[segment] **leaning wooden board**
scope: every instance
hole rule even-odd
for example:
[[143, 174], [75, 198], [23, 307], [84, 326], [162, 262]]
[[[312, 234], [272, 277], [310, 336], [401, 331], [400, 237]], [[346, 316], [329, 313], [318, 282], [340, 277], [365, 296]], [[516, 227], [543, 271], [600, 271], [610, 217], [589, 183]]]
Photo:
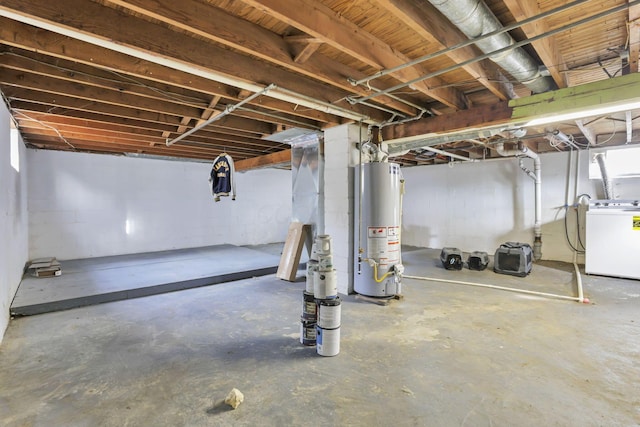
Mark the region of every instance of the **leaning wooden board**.
[[289, 281], [295, 281], [302, 250], [307, 236], [311, 231], [310, 225], [297, 222], [292, 222], [290, 225], [280, 261], [276, 275], [278, 278]]

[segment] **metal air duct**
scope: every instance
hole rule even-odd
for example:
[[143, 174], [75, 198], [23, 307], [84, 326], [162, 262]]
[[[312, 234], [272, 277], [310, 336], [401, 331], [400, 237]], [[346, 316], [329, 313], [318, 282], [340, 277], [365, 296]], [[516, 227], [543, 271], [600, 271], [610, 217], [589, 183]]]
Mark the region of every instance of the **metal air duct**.
[[[483, 0], [427, 0], [434, 6], [465, 34], [468, 38], [473, 39], [501, 28], [502, 25]], [[556, 89], [556, 85], [550, 77], [541, 75], [537, 62], [520, 47], [489, 58], [495, 62], [517, 80], [525, 85], [534, 93], [540, 93]], [[505, 48], [515, 43], [512, 37], [507, 33], [502, 33], [477, 42], [476, 44], [481, 51], [486, 54]]]

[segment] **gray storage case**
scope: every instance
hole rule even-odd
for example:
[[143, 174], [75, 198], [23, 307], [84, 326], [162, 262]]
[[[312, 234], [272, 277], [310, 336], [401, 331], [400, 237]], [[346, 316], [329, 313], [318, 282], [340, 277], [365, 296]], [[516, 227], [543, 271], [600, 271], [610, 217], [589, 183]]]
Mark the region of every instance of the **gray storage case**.
[[494, 272], [498, 273], [524, 277], [531, 272], [533, 259], [531, 246], [529, 244], [516, 242], [508, 242], [503, 244], [496, 250], [494, 258]]

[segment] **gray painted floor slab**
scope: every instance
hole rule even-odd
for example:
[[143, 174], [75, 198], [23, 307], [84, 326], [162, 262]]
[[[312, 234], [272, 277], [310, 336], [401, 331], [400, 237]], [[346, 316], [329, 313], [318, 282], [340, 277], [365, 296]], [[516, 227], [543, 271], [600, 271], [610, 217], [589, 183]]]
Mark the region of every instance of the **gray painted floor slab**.
[[11, 307], [11, 315], [30, 315], [100, 303], [109, 302], [208, 285], [255, 276], [275, 273], [280, 257], [273, 252], [283, 244], [274, 244], [252, 249], [230, 245], [224, 245], [149, 253], [76, 260], [61, 261], [62, 275], [57, 277], [37, 278], [25, 275], [19, 287]]
[[[640, 281], [583, 276], [589, 304], [535, 297], [497, 290], [405, 279], [402, 300], [383, 306], [366, 303], [349, 296], [342, 296], [341, 351], [336, 357], [322, 357], [298, 342], [304, 283], [284, 282], [272, 275], [235, 282], [12, 320], [0, 349], [0, 425], [9, 427], [154, 426], [467, 426], [640, 426]], [[575, 291], [571, 264], [541, 263], [523, 280], [486, 271], [445, 271], [437, 262], [438, 251], [414, 250], [403, 253], [407, 274], [524, 287], [559, 293]], [[244, 393], [245, 401], [234, 411], [221, 402], [234, 386]]]

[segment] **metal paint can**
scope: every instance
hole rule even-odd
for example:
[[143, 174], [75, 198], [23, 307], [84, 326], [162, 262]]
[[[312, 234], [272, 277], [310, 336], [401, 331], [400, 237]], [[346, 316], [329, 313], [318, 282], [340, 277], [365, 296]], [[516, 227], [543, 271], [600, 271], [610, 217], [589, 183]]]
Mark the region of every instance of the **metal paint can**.
[[317, 316], [317, 306], [314, 298], [314, 294], [305, 291], [303, 294], [303, 302], [302, 319], [311, 321], [316, 322]]
[[318, 235], [315, 240], [316, 246], [316, 251], [318, 255], [331, 255], [331, 237], [328, 235]]
[[318, 271], [318, 261], [309, 260], [307, 264], [307, 268], [306, 283], [305, 291], [314, 294], [314, 288], [315, 272]]
[[317, 261], [318, 259], [318, 254], [316, 249], [316, 245], [315, 240], [312, 244], [311, 252], [310, 256], [310, 260]]
[[322, 255], [318, 255], [318, 270], [323, 271], [331, 270], [333, 267], [333, 256], [330, 254], [327, 255], [323, 254]]
[[330, 271], [316, 271], [314, 274], [314, 295], [316, 299], [332, 299], [337, 297], [337, 274], [335, 268]]
[[301, 319], [300, 332], [300, 340], [301, 344], [308, 346], [316, 345], [316, 322], [312, 321]]
[[335, 356], [339, 353], [340, 349], [340, 328], [332, 329], [327, 329], [321, 328], [316, 325], [316, 350], [319, 355], [324, 356]]
[[335, 329], [341, 327], [341, 301], [339, 297], [334, 298], [336, 299], [330, 299], [316, 300], [317, 306], [317, 325], [324, 329]]

